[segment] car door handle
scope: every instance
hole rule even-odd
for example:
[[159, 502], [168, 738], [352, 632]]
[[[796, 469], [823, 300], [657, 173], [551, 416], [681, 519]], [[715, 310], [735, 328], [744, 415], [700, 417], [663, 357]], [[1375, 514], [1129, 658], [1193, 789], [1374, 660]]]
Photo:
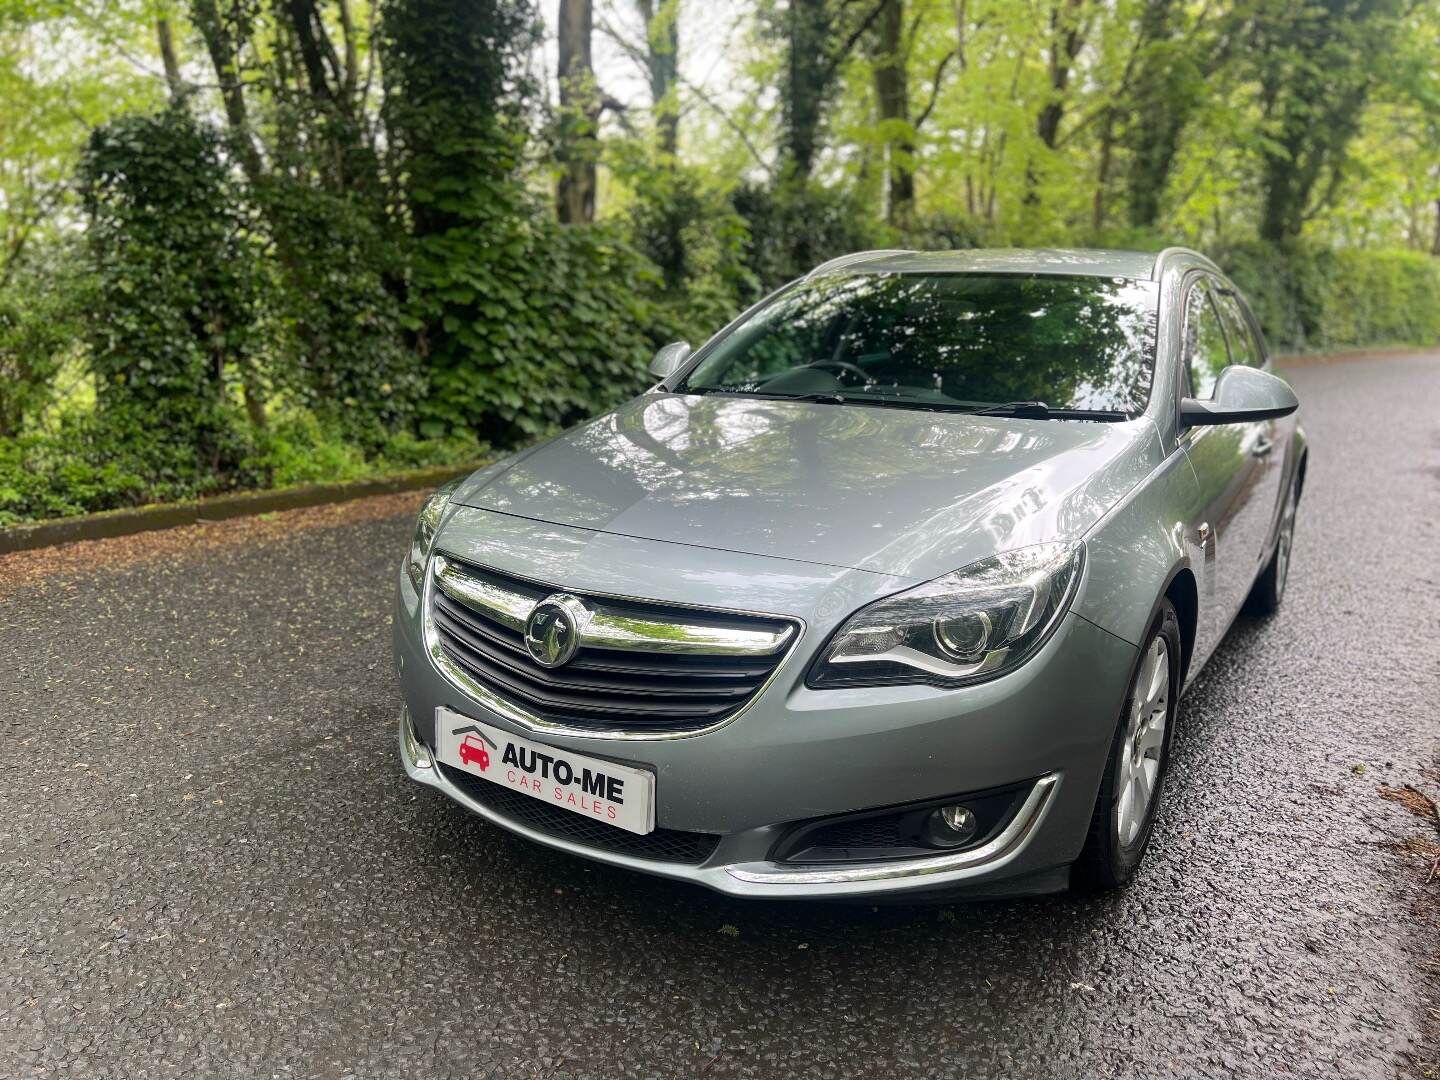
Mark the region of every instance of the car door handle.
[[1269, 455], [1273, 448], [1273, 443], [1271, 439], [1263, 437], [1254, 443], [1251, 450], [1252, 457], [1265, 457]]

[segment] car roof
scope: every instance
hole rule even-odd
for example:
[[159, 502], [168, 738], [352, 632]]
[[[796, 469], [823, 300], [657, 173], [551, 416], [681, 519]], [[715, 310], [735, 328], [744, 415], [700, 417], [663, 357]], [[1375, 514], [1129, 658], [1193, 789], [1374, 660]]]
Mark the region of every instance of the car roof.
[[914, 251], [888, 250], [861, 252], [831, 260], [811, 271], [810, 277], [843, 270], [868, 273], [962, 273], [967, 272], [1049, 274], [1151, 279], [1171, 261], [1210, 266], [1209, 261], [1187, 249], [1171, 248], [1159, 253], [1112, 249], [997, 249], [942, 251]]

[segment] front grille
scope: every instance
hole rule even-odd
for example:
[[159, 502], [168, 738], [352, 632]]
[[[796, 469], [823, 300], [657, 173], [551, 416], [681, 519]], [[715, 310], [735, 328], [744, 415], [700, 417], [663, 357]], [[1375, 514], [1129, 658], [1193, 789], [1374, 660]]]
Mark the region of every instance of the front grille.
[[512, 821], [544, 834], [590, 847], [640, 858], [695, 865], [704, 862], [716, 848], [720, 837], [713, 834], [657, 829], [646, 835], [634, 834], [545, 803], [525, 794], [507, 789], [463, 771], [441, 764], [440, 768], [446, 778], [463, 790], [468, 797]]
[[[709, 653], [705, 643], [676, 643], [660, 637], [619, 648], [597, 647], [582, 634], [580, 648], [569, 662], [557, 668], [542, 667], [529, 655], [522, 630], [524, 612], [554, 592], [550, 588], [444, 556], [440, 557], [429, 615], [443, 655], [471, 679], [541, 719], [585, 730], [660, 733], [702, 729], [735, 714], [755, 696], [777, 668], [794, 636], [795, 625], [781, 619], [685, 609], [636, 601], [579, 597], [587, 606], [605, 615], [611, 625], [657, 625], [711, 635], [736, 631], [775, 638], [772, 652], [728, 655]], [[461, 598], [483, 596], [490, 605]]]

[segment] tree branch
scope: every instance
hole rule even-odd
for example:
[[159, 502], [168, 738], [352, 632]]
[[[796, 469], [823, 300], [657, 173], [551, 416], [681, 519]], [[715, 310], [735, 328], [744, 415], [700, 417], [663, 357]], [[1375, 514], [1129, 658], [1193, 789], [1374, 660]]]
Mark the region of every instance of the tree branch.
[[828, 81], [848, 56], [863, 35], [873, 24], [890, 0], [880, 0], [873, 9], [848, 37], [842, 47], [831, 55], [822, 70], [824, 78]]
[[338, 0], [344, 52], [345, 56], [343, 85], [346, 97], [353, 97], [359, 82], [359, 69], [357, 31], [353, 21], [349, 0]]
[[905, 57], [908, 59], [913, 53], [914, 45], [922, 20], [924, 12], [923, 11], [917, 11], [905, 36], [906, 41], [905, 52]]
[[649, 59], [646, 51], [635, 45], [614, 28], [605, 18], [603, 14], [597, 14], [596, 27], [625, 53], [648, 77], [649, 65]]
[[937, 66], [933, 77], [931, 89], [928, 101], [913, 123], [913, 127], [918, 131], [928, 119], [937, 103], [943, 77], [946, 68], [952, 60], [959, 56], [959, 48], [948, 51]]
[[766, 161], [739, 123], [703, 89], [683, 76], [677, 76], [678, 81], [697, 97], [703, 103], [712, 110], [739, 139], [755, 161], [772, 178], [775, 173], [774, 167]]

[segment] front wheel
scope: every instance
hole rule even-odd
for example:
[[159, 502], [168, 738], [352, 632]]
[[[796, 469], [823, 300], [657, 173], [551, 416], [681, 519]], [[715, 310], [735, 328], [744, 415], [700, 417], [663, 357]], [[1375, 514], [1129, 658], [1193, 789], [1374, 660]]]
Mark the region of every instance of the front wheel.
[[1165, 599], [1153, 623], [1137, 665], [1115, 735], [1084, 848], [1072, 871], [1072, 885], [1083, 892], [1123, 888], [1130, 883], [1145, 853], [1164, 786], [1179, 694], [1182, 648], [1179, 619], [1173, 604]]

